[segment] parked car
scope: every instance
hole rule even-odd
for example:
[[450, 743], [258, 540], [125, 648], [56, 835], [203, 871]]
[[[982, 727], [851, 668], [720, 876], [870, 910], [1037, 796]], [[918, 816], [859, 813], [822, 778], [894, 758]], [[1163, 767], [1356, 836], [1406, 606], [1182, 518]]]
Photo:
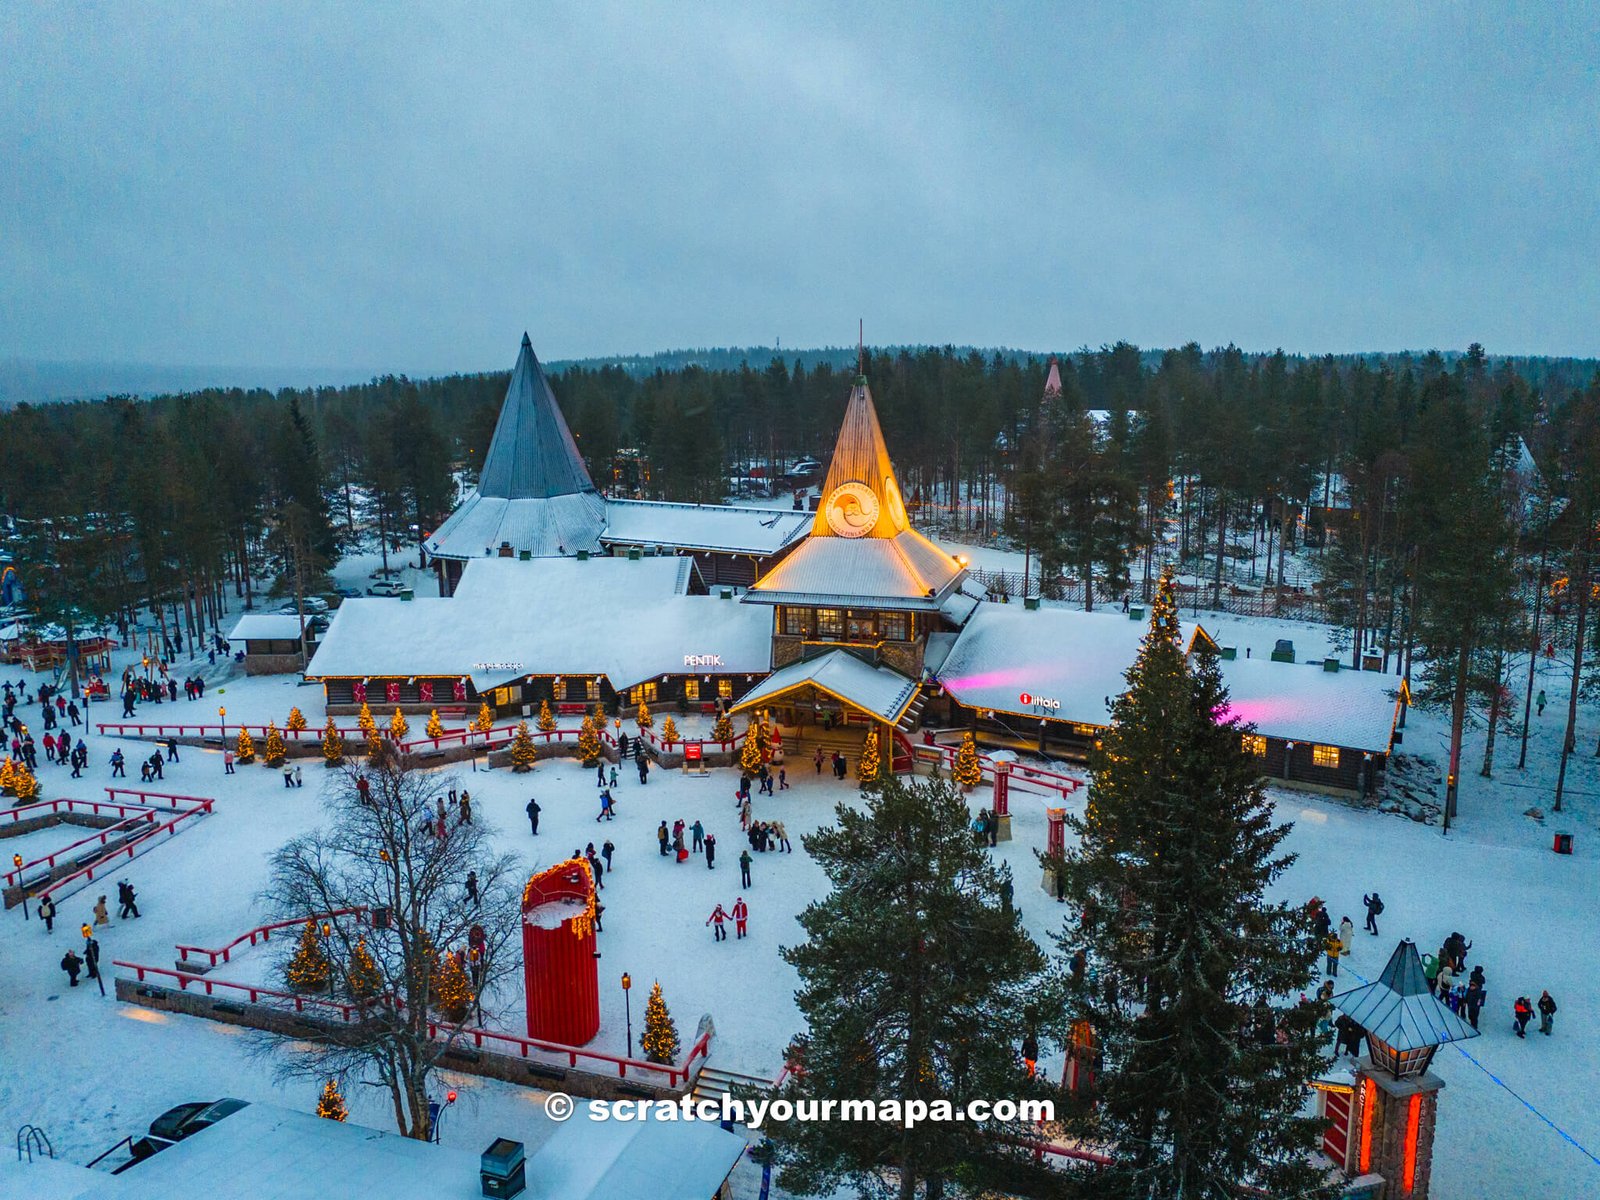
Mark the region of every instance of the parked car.
[[[307, 614], [318, 615], [325, 615], [331, 610], [328, 602], [320, 597], [308, 596], [303, 599], [304, 610]], [[295, 602], [291, 600], [286, 602], [278, 609], [279, 614], [296, 615], [298, 610]]]
[[223, 1098], [208, 1102], [192, 1102], [180, 1105], [168, 1110], [150, 1124], [148, 1135], [130, 1142], [131, 1160], [115, 1169], [112, 1174], [117, 1174], [176, 1143], [212, 1125], [247, 1106], [249, 1102], [233, 1098]]
[[397, 597], [409, 589], [399, 581], [394, 579], [381, 579], [366, 589], [366, 595], [380, 597]]
[[362, 594], [361, 589], [350, 587], [340, 587], [335, 589], [334, 594], [342, 598], [359, 598]]

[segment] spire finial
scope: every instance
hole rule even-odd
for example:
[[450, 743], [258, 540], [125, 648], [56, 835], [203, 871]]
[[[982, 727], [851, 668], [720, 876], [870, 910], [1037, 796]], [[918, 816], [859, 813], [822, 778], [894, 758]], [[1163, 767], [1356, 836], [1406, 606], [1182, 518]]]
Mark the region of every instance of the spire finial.
[[864, 318], [858, 318], [858, 377], [864, 379], [865, 375], [864, 368]]

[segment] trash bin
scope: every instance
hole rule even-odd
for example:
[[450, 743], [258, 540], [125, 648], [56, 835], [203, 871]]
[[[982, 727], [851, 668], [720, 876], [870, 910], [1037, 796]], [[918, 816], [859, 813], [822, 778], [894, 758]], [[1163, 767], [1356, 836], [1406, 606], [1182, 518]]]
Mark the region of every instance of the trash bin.
[[481, 1194], [486, 1197], [505, 1198], [515, 1197], [525, 1189], [524, 1143], [498, 1137], [480, 1156], [480, 1174]]
[[1573, 853], [1573, 834], [1566, 832], [1557, 832], [1554, 836], [1553, 851], [1558, 854], [1569, 855]]

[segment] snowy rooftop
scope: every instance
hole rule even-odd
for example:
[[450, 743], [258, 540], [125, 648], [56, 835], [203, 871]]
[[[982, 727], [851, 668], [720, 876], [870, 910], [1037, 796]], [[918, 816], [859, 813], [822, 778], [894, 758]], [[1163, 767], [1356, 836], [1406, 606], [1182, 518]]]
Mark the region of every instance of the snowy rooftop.
[[761, 580], [745, 597], [747, 602], [769, 604], [804, 604], [937, 611], [964, 576], [964, 568], [951, 556], [912, 529], [887, 538], [811, 536]]
[[240, 619], [228, 636], [230, 641], [245, 640], [294, 640], [301, 636], [300, 618], [292, 614], [247, 614]]
[[428, 541], [429, 551], [440, 558], [468, 559], [497, 555], [503, 542], [517, 552], [528, 551], [534, 558], [574, 555], [578, 550], [600, 551], [599, 534], [605, 519], [606, 503], [595, 491], [543, 498], [507, 498], [484, 496], [474, 491]]
[[606, 527], [600, 536], [604, 543], [616, 545], [658, 546], [770, 556], [805, 534], [813, 519], [810, 512], [779, 509], [610, 499], [606, 504]]
[[[0, 1176], [27, 1189], [14, 1194], [53, 1200], [164, 1200], [193, 1193], [210, 1181], [241, 1200], [325, 1200], [330, 1196], [362, 1194], [390, 1200], [467, 1200], [481, 1196], [478, 1154], [265, 1104], [255, 1103], [152, 1157], [119, 1176], [54, 1163], [23, 1166]], [[527, 1200], [702, 1200], [716, 1193], [744, 1151], [744, 1140], [713, 1123], [601, 1122], [585, 1119], [581, 1100], [578, 1118], [554, 1129], [542, 1145], [526, 1151]]]
[[[1107, 700], [1125, 691], [1125, 672], [1133, 664], [1148, 625], [1115, 612], [1091, 613], [1052, 606], [1033, 611], [1017, 605], [983, 602], [975, 610], [937, 670], [942, 684], [963, 705], [1100, 726], [1108, 722]], [[1320, 660], [1312, 664], [1284, 664], [1262, 659], [1239, 659], [1219, 664], [1230, 695], [1230, 712], [1263, 734], [1284, 740], [1311, 741], [1382, 753], [1388, 751], [1395, 714], [1394, 679], [1383, 674], [1350, 670], [1324, 671]], [[1196, 627], [1185, 626], [1182, 639], [1188, 647]]]
[[649, 557], [639, 560], [602, 557], [583, 561], [575, 559], [479, 559], [468, 562], [455, 595], [449, 599], [348, 599], [337, 611], [307, 671], [308, 677], [470, 676], [480, 689], [525, 674], [604, 674], [619, 689], [665, 674], [765, 674], [770, 667], [771, 616], [728, 600], [686, 594], [695, 568], [688, 557]]
[[897, 722], [909, 705], [917, 689], [918, 683], [888, 668], [872, 666], [844, 650], [836, 650], [782, 667], [741, 699], [735, 710], [754, 708], [798, 687], [808, 684], [891, 723]]
[[1286, 740], [1311, 741], [1378, 753], [1388, 753], [1396, 714], [1397, 679], [1387, 674], [1343, 669], [1337, 672], [1324, 671], [1321, 661], [1297, 664], [1277, 663], [1257, 658], [1225, 661], [1219, 665], [1229, 692], [1230, 714], [1257, 727], [1260, 733]]

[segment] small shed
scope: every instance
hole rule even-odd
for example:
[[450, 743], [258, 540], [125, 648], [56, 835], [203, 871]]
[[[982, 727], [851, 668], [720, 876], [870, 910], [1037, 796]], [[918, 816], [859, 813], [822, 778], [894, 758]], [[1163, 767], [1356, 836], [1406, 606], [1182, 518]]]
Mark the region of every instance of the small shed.
[[302, 669], [301, 648], [302, 626], [300, 617], [294, 614], [247, 614], [240, 619], [229, 635], [229, 641], [235, 653], [242, 651], [246, 673], [252, 675], [298, 672]]

